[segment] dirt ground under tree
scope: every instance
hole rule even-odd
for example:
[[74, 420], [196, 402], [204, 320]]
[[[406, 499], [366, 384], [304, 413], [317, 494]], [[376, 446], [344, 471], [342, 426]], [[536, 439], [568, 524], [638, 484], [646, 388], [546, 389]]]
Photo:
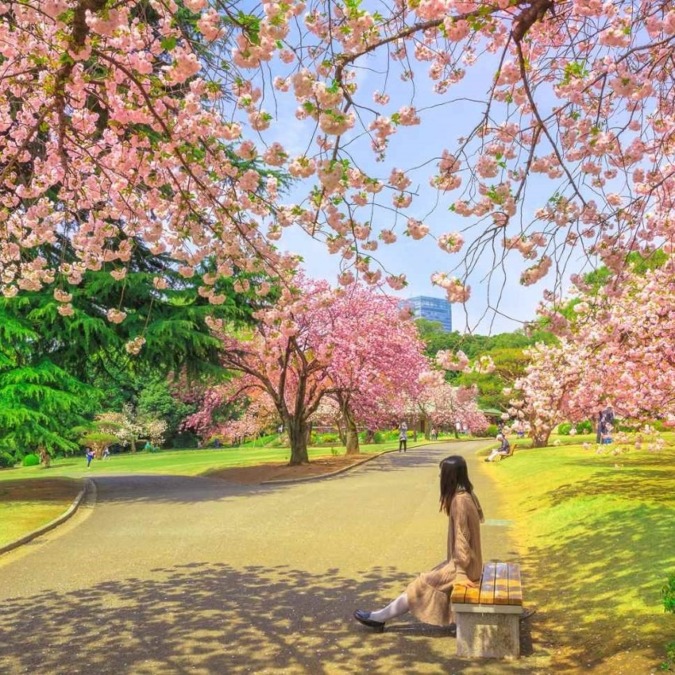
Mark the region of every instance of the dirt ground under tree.
[[301, 480], [320, 477], [344, 470], [372, 459], [376, 455], [367, 455], [358, 454], [346, 456], [332, 456], [314, 459], [309, 463], [290, 467], [287, 463], [267, 463], [254, 466], [238, 467], [219, 470], [208, 473], [209, 477], [216, 477], [231, 482], [242, 484], [259, 484], [271, 481]]

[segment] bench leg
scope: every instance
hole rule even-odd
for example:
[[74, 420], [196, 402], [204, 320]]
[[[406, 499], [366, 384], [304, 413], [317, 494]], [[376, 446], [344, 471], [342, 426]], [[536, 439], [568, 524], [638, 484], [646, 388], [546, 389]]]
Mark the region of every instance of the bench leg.
[[456, 613], [457, 637], [457, 655], [463, 657], [510, 658], [520, 658], [520, 637], [519, 614]]

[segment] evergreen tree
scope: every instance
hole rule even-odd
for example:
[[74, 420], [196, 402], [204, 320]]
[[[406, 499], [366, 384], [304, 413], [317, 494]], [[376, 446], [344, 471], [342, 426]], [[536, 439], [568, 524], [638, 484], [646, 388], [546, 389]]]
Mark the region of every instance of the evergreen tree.
[[[81, 395], [88, 400], [87, 413], [97, 412], [96, 401], [104, 400], [106, 409], [120, 409], [124, 402], [137, 403], [139, 394], [147, 384], [181, 373], [189, 379], [227, 377], [219, 361], [219, 342], [212, 337], [207, 321], [208, 316], [234, 326], [252, 321], [254, 293], [234, 292], [234, 282], [246, 275], [235, 274], [233, 278], [217, 278], [212, 287], [224, 302], [213, 305], [199, 293], [197, 280], [183, 278], [171, 258], [152, 256], [141, 242], [131, 240], [131, 254], [124, 266], [118, 261], [104, 264], [100, 270], [85, 272], [80, 284], [65, 294], [59, 290], [59, 279], [38, 291], [27, 291], [11, 298], [0, 298], [0, 323], [3, 327], [3, 359], [0, 384], [0, 442], [20, 455], [35, 448], [37, 443], [44, 443], [50, 451], [76, 449], [68, 438], [68, 429], [82, 406], [75, 399]], [[59, 245], [45, 250], [45, 255], [62, 257], [64, 268], [75, 261], [67, 241], [61, 240]], [[29, 412], [41, 431], [24, 432], [19, 428]], [[161, 278], [167, 281], [156, 288], [152, 279]], [[213, 265], [203, 265], [204, 274], [212, 273]], [[40, 392], [33, 388], [38, 384], [50, 389]], [[24, 389], [21, 399], [17, 398], [17, 386]], [[50, 415], [49, 425], [42, 415]]]
[[84, 415], [90, 414], [97, 406], [98, 390], [81, 382], [34, 348], [40, 340], [39, 334], [29, 326], [27, 321], [3, 315], [0, 311], [0, 452], [15, 461], [32, 451], [50, 454], [60, 451], [69, 452], [78, 449], [70, 429], [83, 422]]

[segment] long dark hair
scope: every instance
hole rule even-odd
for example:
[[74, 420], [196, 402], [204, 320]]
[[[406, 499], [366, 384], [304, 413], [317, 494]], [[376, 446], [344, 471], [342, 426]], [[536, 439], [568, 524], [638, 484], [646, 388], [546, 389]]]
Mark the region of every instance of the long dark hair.
[[461, 456], [455, 454], [444, 459], [440, 463], [440, 510], [449, 515], [451, 502], [455, 494], [460, 488], [470, 493], [473, 493], [473, 486], [469, 479], [467, 465], [465, 459]]

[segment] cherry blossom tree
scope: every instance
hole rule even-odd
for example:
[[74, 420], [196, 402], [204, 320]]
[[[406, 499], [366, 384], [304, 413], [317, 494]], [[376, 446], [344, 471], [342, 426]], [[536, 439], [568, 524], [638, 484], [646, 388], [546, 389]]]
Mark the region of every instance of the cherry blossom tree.
[[488, 427], [488, 421], [478, 407], [476, 399], [478, 391], [474, 388], [460, 387], [453, 386], [445, 381], [443, 372], [439, 370], [427, 370], [419, 375], [420, 388], [416, 396], [411, 400], [414, 413], [423, 420], [425, 433], [427, 437], [432, 426], [454, 428], [458, 422], [472, 432], [482, 432]]
[[415, 395], [419, 389], [418, 374], [429, 366], [423, 354], [424, 347], [408, 312], [400, 310], [395, 300], [360, 285], [355, 284], [336, 293], [335, 301], [328, 309], [328, 334], [333, 345], [329, 373], [332, 384], [330, 395], [337, 402], [341, 416], [346, 428], [346, 454], [359, 453], [358, 426], [376, 429], [391, 421], [400, 401]]
[[258, 379], [249, 375], [242, 374], [233, 377], [228, 381], [199, 389], [193, 385], [189, 392], [183, 392], [191, 402], [198, 403], [198, 410], [183, 421], [182, 428], [191, 430], [202, 438], [218, 437], [229, 443], [234, 443], [244, 438], [252, 437], [279, 424], [279, 415], [268, 393], [261, 387]]
[[291, 448], [291, 465], [308, 462], [307, 443], [309, 421], [325, 395], [333, 386], [329, 371], [334, 346], [330, 338], [327, 310], [333, 300], [333, 291], [327, 282], [311, 281], [299, 278], [296, 285], [283, 288], [279, 299], [275, 306], [258, 310], [255, 315], [258, 324], [249, 334], [236, 337], [229, 335], [222, 321], [213, 320], [212, 326], [222, 340], [222, 364], [231, 371], [242, 374], [240, 394], [244, 395], [251, 389], [263, 391], [269, 397], [288, 434]]
[[[341, 281], [347, 285], [357, 273], [370, 284], [385, 280], [395, 289], [405, 285], [405, 275], [380, 270], [374, 253], [380, 245], [434, 237], [443, 251], [465, 254], [456, 277], [457, 258], [431, 277], [457, 303], [471, 295], [465, 278], [491, 250], [495, 269], [510, 250], [524, 258], [521, 282], [530, 285], [553, 271], [560, 278], [575, 248], [619, 274], [629, 250], [648, 252], [661, 240], [673, 241], [672, 191], [673, 82], [670, 62], [675, 34], [675, 10], [667, 3], [627, 0], [612, 3], [595, 0], [400, 1], [371, 9], [356, 0], [264, 3], [246, 13], [237, 2], [132, 2], [111, 6], [102, 0], [4, 0], [0, 6], [0, 202], [0, 284], [8, 296], [56, 280], [64, 287], [78, 283], [84, 271], [129, 258], [132, 238], [140, 238], [155, 252], [171, 254], [187, 278], [208, 255], [219, 260], [218, 276], [260, 268], [282, 272], [296, 263], [273, 246], [287, 228], [302, 229], [345, 260]], [[411, 168], [390, 160], [390, 148], [412, 141], [419, 125], [438, 123], [433, 114], [443, 104], [450, 129]], [[441, 232], [427, 219], [429, 199], [416, 186], [429, 182], [437, 204], [451, 207], [454, 223]], [[78, 254], [75, 263], [46, 259], [39, 248], [59, 236], [68, 236]], [[306, 197], [284, 204], [279, 196], [279, 170], [307, 183]], [[276, 113], [294, 106], [304, 147], [283, 147], [288, 121]], [[207, 277], [202, 291], [213, 303], [223, 302]]]
[[546, 447], [551, 433], [558, 424], [566, 420], [587, 419], [597, 408], [575, 408], [573, 404], [577, 401], [575, 394], [579, 390], [582, 372], [589, 367], [582, 358], [577, 359], [573, 349], [566, 345], [547, 345], [540, 343], [524, 351], [530, 359], [525, 376], [516, 380], [514, 387], [516, 395], [510, 402], [509, 414], [515, 420], [528, 424], [533, 447]]
[[658, 268], [645, 271], [626, 271], [613, 286], [590, 287], [583, 279], [577, 279], [576, 293], [571, 303], [573, 313], [567, 318], [551, 306], [542, 307], [542, 312], [550, 321], [560, 337], [559, 344], [547, 347], [540, 345], [530, 351], [531, 362], [527, 369], [527, 376], [516, 384], [525, 395], [526, 404], [522, 409], [533, 425], [535, 442], [545, 444], [551, 429], [562, 420], [578, 421], [592, 417], [608, 398], [621, 416], [641, 420], [658, 417], [675, 423], [675, 293], [675, 257], [670, 253]]
[[[262, 419], [271, 422], [270, 407], [274, 410], [289, 435], [292, 465], [308, 461], [307, 440], [309, 426], [319, 414], [327, 414], [319, 407], [327, 396], [334, 401], [347, 431], [347, 453], [358, 453], [358, 425], [374, 428], [391, 419], [401, 402], [418, 391], [417, 374], [428, 366], [415, 326], [407, 314], [400, 311], [395, 301], [375, 290], [356, 284], [343, 289], [333, 289], [325, 282], [309, 281], [299, 276], [296, 288], [284, 288], [279, 304], [257, 312], [259, 324], [251, 334], [236, 338], [220, 332], [223, 348], [222, 364], [240, 376], [225, 384], [207, 391], [201, 409], [187, 421], [187, 425], [201, 433], [214, 430], [250, 429]], [[246, 396], [255, 406], [233, 422], [214, 423], [216, 409]]]

